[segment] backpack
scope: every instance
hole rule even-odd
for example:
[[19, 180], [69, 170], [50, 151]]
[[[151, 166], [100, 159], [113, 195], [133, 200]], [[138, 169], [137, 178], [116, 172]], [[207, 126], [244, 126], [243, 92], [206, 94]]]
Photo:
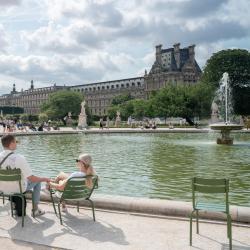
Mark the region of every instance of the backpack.
[[[13, 195], [11, 198], [11, 201], [15, 204], [15, 208], [17, 216], [22, 216], [22, 201], [21, 197]], [[26, 216], [26, 199], [24, 195], [24, 216]]]
[[[18, 196], [13, 195], [12, 197], [11, 195], [11, 203], [12, 201], [15, 205], [15, 209], [17, 213], [17, 216], [22, 216], [22, 199]], [[1, 166], [6, 159], [12, 154], [14, 153], [12, 152], [10, 153], [4, 157], [2, 161], [0, 163], [0, 168], [1, 170]], [[25, 196], [23, 196], [24, 200], [24, 217], [26, 214], [26, 200]]]

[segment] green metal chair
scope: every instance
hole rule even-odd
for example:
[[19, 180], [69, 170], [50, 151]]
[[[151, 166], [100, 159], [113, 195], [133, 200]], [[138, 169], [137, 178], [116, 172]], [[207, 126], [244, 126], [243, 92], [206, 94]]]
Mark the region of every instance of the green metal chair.
[[[192, 224], [194, 213], [196, 213], [196, 229], [197, 235], [199, 232], [199, 211], [203, 210], [204, 211], [208, 211], [221, 212], [226, 214], [227, 220], [227, 236], [229, 239], [229, 249], [232, 250], [232, 222], [231, 216], [229, 210], [229, 200], [228, 196], [229, 190], [229, 179], [206, 179], [194, 177], [192, 180], [192, 200], [193, 210], [190, 216], [190, 247], [192, 244]], [[206, 194], [222, 194], [224, 200], [223, 203], [215, 204], [201, 201], [200, 196], [199, 198], [199, 193]]]
[[[53, 206], [56, 216], [57, 214], [55, 203], [55, 200], [53, 196], [54, 193], [57, 198], [58, 198], [58, 209], [61, 226], [63, 224], [62, 221], [61, 211], [60, 206], [63, 201], [76, 201], [77, 203], [77, 210], [79, 213], [79, 202], [83, 200], [86, 200], [90, 202], [92, 209], [93, 216], [93, 220], [95, 221], [95, 217], [94, 204], [92, 200], [90, 198], [94, 190], [94, 189], [98, 188], [98, 178], [95, 174], [94, 176], [76, 177], [70, 178], [67, 182], [64, 191], [59, 191], [51, 189], [50, 190], [51, 199], [53, 203]], [[91, 189], [86, 186], [86, 179], [88, 178], [92, 178], [92, 183], [93, 185]]]
[[21, 170], [19, 169], [0, 169], [0, 181], [9, 182], [17, 182], [19, 187], [19, 192], [15, 193], [6, 193], [2, 191], [1, 190], [0, 194], [3, 198], [3, 204], [4, 202], [4, 197], [8, 197], [10, 199], [11, 211], [11, 215], [13, 218], [13, 207], [12, 196], [17, 196], [21, 198], [22, 200], [22, 228], [24, 225], [24, 196], [25, 196], [22, 191], [21, 180]]

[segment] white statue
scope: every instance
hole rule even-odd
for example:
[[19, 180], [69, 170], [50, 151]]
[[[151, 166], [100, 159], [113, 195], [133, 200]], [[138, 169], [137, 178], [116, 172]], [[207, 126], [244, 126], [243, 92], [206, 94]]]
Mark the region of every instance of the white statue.
[[85, 106], [86, 102], [84, 100], [81, 104], [81, 114], [86, 114], [85, 111]]
[[211, 122], [214, 123], [218, 122], [219, 120], [219, 109], [217, 103], [214, 101], [213, 100], [211, 107], [211, 112], [212, 110], [211, 115]]
[[78, 128], [81, 129], [85, 128], [86, 130], [87, 126], [87, 118], [86, 114], [85, 107], [86, 102], [84, 100], [81, 104], [81, 111], [79, 115], [78, 124]]
[[119, 127], [121, 122], [120, 113], [118, 110], [116, 113], [117, 117], [116, 115], [115, 126], [115, 127]]

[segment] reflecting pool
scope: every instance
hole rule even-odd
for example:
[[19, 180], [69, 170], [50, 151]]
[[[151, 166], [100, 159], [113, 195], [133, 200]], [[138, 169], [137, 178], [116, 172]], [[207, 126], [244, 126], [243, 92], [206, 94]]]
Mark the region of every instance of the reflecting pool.
[[161, 134], [92, 134], [88, 135], [82, 134], [73, 135], [25, 136], [19, 136], [18, 152], [26, 156], [35, 174], [45, 176], [54, 176], [61, 170], [71, 172], [75, 170], [75, 160], [80, 153], [90, 153], [93, 157], [93, 164], [100, 178], [100, 186], [97, 192], [103, 194], [145, 197], [189, 201], [191, 200], [191, 177], [196, 176], [216, 178], [226, 177], [230, 179], [230, 200], [231, 204], [250, 206], [250, 134], [234, 133], [234, 146], [217, 145], [215, 141], [218, 135], [214, 133], [205, 134], [171, 133]]

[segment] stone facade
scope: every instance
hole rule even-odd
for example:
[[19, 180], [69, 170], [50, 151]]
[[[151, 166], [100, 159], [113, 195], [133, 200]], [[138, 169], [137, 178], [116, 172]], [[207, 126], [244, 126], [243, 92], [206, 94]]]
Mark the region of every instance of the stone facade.
[[86, 103], [90, 110], [91, 114], [101, 116], [106, 115], [108, 108], [111, 104], [113, 98], [119, 95], [125, 94], [129, 94], [136, 98], [145, 98], [144, 85], [144, 77], [138, 77], [136, 78], [131, 78], [119, 80], [104, 82], [100, 82], [88, 84], [72, 86], [69, 88], [73, 91], [80, 92], [85, 96]]
[[1, 106], [5, 106], [20, 107], [24, 108], [24, 113], [31, 114], [37, 114], [40, 112], [40, 108], [39, 108], [43, 103], [47, 101], [50, 94], [59, 90], [66, 88], [65, 86], [58, 86], [54, 85], [50, 87], [38, 88], [34, 88], [33, 80], [32, 79], [30, 89], [24, 91], [22, 90], [19, 92], [16, 91], [15, 84], [13, 84], [13, 89], [10, 94], [7, 94], [0, 96], [0, 108], [1, 110]]
[[174, 84], [183, 83], [191, 84], [196, 83], [199, 79], [201, 74], [201, 70], [195, 59], [194, 45], [181, 49], [179, 43], [176, 43], [172, 48], [162, 49], [162, 45], [156, 46], [155, 62], [153, 64], [149, 73], [145, 72], [145, 76], [118, 80], [99, 82], [72, 86], [68, 87], [55, 85], [50, 87], [40, 88], [34, 88], [33, 80], [31, 82], [31, 86], [28, 90], [17, 92], [14, 84], [12, 93], [0, 96], [0, 106], [7, 106], [20, 107], [24, 108], [24, 112], [30, 114], [36, 114], [40, 112], [39, 106], [47, 101], [50, 94], [56, 91], [64, 89], [69, 89], [72, 91], [79, 92], [83, 94], [88, 107], [93, 115], [103, 116], [107, 114], [107, 110], [111, 103], [113, 98], [122, 94], [129, 94], [136, 98], [148, 98], [151, 92], [158, 90], [170, 83]]
[[144, 80], [145, 82], [145, 96], [148, 98], [151, 92], [159, 89], [164, 87], [168, 84], [189, 83], [189, 84], [196, 83], [200, 78], [201, 74], [201, 70], [195, 59], [195, 50], [194, 52], [195, 45], [192, 45], [186, 48], [181, 49], [179, 43], [173, 45], [174, 48], [162, 49], [162, 45], [156, 46], [155, 62], [154, 62], [149, 73], [145, 72]]

